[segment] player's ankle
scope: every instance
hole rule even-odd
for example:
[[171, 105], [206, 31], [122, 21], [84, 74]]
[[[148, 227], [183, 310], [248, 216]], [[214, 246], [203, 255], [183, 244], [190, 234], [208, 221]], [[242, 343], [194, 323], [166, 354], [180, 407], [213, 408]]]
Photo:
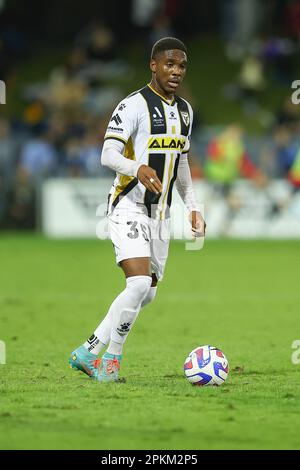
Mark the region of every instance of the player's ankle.
[[122, 343], [118, 343], [114, 341], [111, 340], [108, 347], [107, 352], [108, 353], [112, 355], [120, 356], [122, 355], [122, 351], [123, 345]]
[[96, 356], [98, 356], [98, 355], [100, 352], [106, 345], [102, 342], [99, 339], [94, 333], [83, 345], [86, 350]]

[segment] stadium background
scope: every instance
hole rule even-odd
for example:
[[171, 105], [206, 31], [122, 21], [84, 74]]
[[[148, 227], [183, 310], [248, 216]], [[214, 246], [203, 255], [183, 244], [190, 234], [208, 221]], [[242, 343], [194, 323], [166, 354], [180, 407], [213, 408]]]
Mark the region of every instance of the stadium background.
[[[31, 1], [0, 0], [0, 79], [6, 83], [6, 104], [0, 104], [0, 231], [1, 271], [0, 296], [0, 339], [6, 343], [7, 363], [1, 365], [0, 448], [299, 448], [296, 430], [299, 423], [299, 366], [291, 362], [291, 345], [297, 338], [299, 299], [300, 175], [299, 106], [291, 102], [293, 80], [300, 79], [299, 43], [300, 29], [300, 1], [216, 0], [210, 2], [186, 0], [138, 0], [114, 2], [94, 1]], [[203, 200], [208, 226], [208, 241], [201, 252], [185, 252], [183, 243], [173, 242], [166, 276], [157, 301], [142, 315], [126, 346], [125, 385], [100, 390], [65, 369], [70, 349], [87, 337], [123, 285], [109, 242], [96, 240], [98, 193], [101, 198], [114, 175], [98, 164], [104, 133], [112, 109], [121, 98], [149, 81], [148, 58], [153, 41], [168, 35], [180, 37], [189, 47], [189, 69], [180, 93], [192, 103], [195, 113], [191, 166], [195, 186]], [[219, 390], [193, 390], [183, 379], [181, 369], [185, 357], [195, 346], [215, 342], [228, 355], [231, 367], [230, 381]], [[78, 216], [77, 207], [83, 215], [79, 225], [92, 224], [87, 239], [69, 240], [84, 235], [77, 226], [67, 231]], [[48, 225], [52, 214], [59, 216], [57, 232]], [[71, 210], [64, 213], [62, 195], [72, 201]], [[60, 193], [54, 183], [57, 179], [66, 191]], [[126, 418], [120, 422], [126, 408]], [[52, 192], [44, 193], [52, 185]]]

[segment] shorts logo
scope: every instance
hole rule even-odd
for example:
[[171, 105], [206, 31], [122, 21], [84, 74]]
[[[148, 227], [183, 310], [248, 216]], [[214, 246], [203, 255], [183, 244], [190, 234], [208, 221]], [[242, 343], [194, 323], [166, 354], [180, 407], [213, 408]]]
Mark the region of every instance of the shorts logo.
[[117, 328], [118, 333], [122, 336], [123, 336], [129, 332], [131, 323], [129, 322], [128, 322], [121, 324], [120, 327]]
[[190, 122], [189, 113], [185, 111], [180, 111], [181, 115], [183, 120], [187, 127], [188, 125], [189, 127]]

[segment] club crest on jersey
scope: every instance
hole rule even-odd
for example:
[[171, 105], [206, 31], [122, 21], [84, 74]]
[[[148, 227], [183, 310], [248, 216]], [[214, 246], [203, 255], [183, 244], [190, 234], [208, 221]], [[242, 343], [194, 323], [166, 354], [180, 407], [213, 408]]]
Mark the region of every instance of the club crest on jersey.
[[189, 113], [185, 111], [180, 111], [181, 115], [183, 120], [187, 127], [188, 125], [189, 127], [190, 122]]

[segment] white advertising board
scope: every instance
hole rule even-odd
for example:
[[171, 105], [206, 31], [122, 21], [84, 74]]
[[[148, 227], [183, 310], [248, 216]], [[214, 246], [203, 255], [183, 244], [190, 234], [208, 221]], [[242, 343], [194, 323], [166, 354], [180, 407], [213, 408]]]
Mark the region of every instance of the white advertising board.
[[[194, 187], [207, 223], [207, 238], [214, 238], [223, 237], [252, 239], [259, 238], [300, 238], [300, 192], [294, 193], [288, 182], [279, 180], [271, 182], [263, 188], [255, 187], [251, 182], [242, 180], [236, 182], [229, 191], [224, 191], [204, 181], [194, 181]], [[107, 223], [105, 215], [108, 193], [112, 183], [111, 179], [62, 179], [48, 179], [43, 183], [41, 195], [40, 215], [42, 230], [48, 237], [65, 238], [107, 238]], [[172, 237], [178, 239], [190, 239], [190, 229], [187, 212], [175, 188], [174, 190], [171, 213], [172, 225]]]

